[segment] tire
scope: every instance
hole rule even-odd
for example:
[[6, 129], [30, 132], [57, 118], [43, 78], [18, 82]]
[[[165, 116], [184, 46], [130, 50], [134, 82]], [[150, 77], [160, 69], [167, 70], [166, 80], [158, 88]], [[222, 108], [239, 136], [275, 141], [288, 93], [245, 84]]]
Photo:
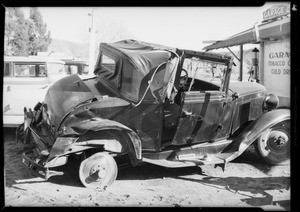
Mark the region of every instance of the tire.
[[100, 190], [104, 190], [114, 182], [117, 176], [117, 174], [118, 170], [117, 165], [113, 157], [107, 153], [105, 152], [101, 152], [94, 154], [91, 156], [82, 161], [79, 168], [79, 177], [83, 185], [88, 188], [92, 188]]
[[264, 132], [263, 133], [257, 140], [256, 145], [256, 149], [262, 158], [263, 160], [272, 165], [286, 165], [290, 164], [290, 120], [282, 122], [281, 122], [270, 128]]

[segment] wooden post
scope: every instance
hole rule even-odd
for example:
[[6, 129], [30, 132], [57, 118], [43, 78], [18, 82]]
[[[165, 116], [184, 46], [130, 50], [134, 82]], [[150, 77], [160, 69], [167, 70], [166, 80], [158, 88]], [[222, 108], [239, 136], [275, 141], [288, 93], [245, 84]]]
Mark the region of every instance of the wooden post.
[[259, 60], [258, 61], [259, 50], [256, 48], [255, 47], [252, 51], [252, 65], [254, 73], [251, 74], [253, 74], [252, 77], [254, 77], [255, 81], [255, 82], [259, 82], [258, 72], [259, 68], [258, 64]]
[[239, 56], [240, 60], [240, 67], [239, 80], [242, 81], [243, 79], [243, 45], [240, 45], [240, 58]]
[[260, 45], [260, 53], [259, 57], [260, 55], [259, 62], [259, 83], [263, 85], [264, 85], [265, 81], [264, 74], [264, 42], [261, 42]]
[[89, 75], [93, 75], [95, 64], [94, 55], [95, 57], [95, 35], [94, 18], [94, 10], [96, 9], [92, 9], [91, 13], [87, 14], [90, 16], [91, 16], [91, 26], [89, 30], [90, 35], [89, 40]]

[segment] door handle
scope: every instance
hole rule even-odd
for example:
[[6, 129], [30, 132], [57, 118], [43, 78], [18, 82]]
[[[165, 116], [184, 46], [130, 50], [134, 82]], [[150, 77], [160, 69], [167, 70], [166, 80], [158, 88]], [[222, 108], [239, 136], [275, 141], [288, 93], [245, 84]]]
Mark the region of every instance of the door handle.
[[44, 86], [39, 89], [44, 89], [48, 87], [48, 85]]
[[11, 91], [11, 88], [9, 84], [7, 87], [7, 92]]

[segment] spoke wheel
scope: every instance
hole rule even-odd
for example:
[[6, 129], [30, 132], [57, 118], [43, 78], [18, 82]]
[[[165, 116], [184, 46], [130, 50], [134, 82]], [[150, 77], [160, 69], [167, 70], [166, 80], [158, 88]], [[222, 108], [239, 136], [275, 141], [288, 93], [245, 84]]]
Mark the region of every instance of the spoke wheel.
[[104, 152], [100, 152], [93, 155], [88, 158], [87, 158], [81, 162], [79, 170], [79, 176], [82, 183], [85, 187], [103, 190], [114, 182], [117, 176], [117, 165], [113, 157], [108, 154], [109, 153]]
[[256, 146], [259, 153], [265, 161], [273, 165], [286, 165], [290, 163], [290, 121], [286, 121], [278, 124], [264, 132], [258, 139], [257, 142], [257, 146]]

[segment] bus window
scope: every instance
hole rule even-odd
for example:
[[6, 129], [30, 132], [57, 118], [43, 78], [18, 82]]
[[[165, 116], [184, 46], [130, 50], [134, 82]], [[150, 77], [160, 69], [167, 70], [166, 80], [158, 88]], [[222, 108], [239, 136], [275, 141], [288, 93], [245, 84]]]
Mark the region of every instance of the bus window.
[[37, 75], [40, 77], [46, 77], [47, 75], [45, 65], [39, 65], [38, 68], [39, 73], [38, 71], [39, 74]]
[[50, 75], [66, 74], [64, 65], [63, 64], [55, 63], [47, 63], [48, 73]]
[[78, 75], [82, 75], [82, 64], [78, 64], [77, 67], [77, 73]]
[[18, 77], [35, 77], [36, 75], [36, 67], [35, 65], [27, 64], [15, 64], [14, 68], [15, 72], [15, 76]]
[[88, 74], [89, 70], [89, 66], [85, 65], [83, 65], [83, 70], [82, 74]]
[[12, 75], [10, 75], [10, 69], [9, 71], [10, 65], [10, 64], [6, 62], [5, 61], [4, 70], [4, 77], [8, 77]]
[[82, 71], [81, 70], [81, 65], [75, 65], [67, 64], [66, 66], [65, 64], [65, 69], [67, 74], [77, 74], [81, 75]]
[[67, 73], [70, 73], [69, 66], [70, 65], [64, 65], [65, 69], [66, 74]]
[[71, 65], [70, 68], [70, 74], [78, 74], [78, 67], [75, 65]]

